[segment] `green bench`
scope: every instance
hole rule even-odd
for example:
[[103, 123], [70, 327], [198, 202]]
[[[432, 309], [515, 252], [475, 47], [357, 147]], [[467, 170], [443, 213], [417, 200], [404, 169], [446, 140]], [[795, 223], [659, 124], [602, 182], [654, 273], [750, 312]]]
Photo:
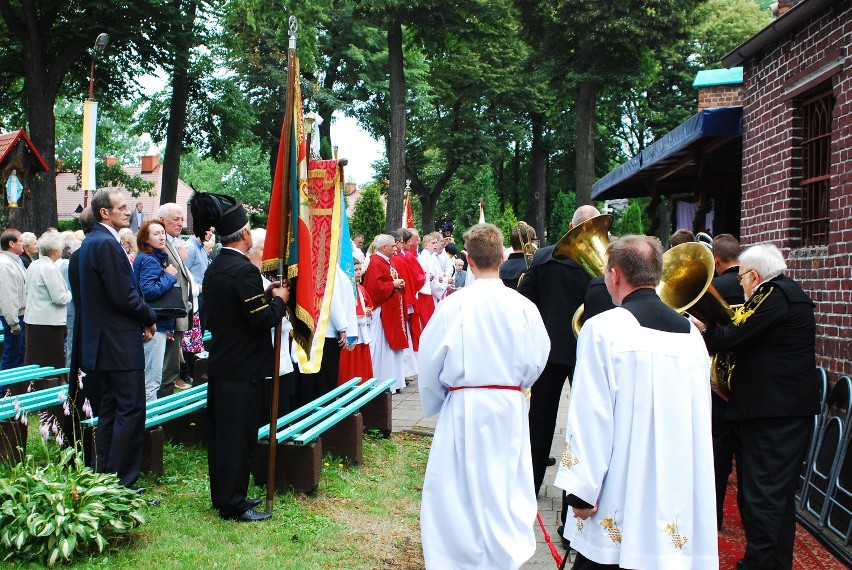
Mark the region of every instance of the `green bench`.
[[11, 396], [4, 398], [0, 403], [0, 420], [7, 420], [16, 416], [19, 411], [23, 413], [30, 413], [50, 408], [56, 406], [60, 406], [66, 401], [68, 394], [68, 389], [67, 385], [63, 385], [54, 387], [18, 395]]
[[[60, 407], [67, 398], [67, 385], [52, 386], [42, 389], [15, 395], [8, 392], [10, 386], [42, 379], [53, 379], [69, 372], [69, 368], [42, 367], [34, 364], [0, 371], [0, 460], [10, 459], [18, 461], [22, 458], [17, 446], [26, 451], [26, 427], [15, 418], [20, 410], [23, 414]], [[58, 383], [59, 379], [53, 380]]]
[[[291, 487], [295, 492], [310, 493], [318, 487], [322, 468], [322, 456], [326, 451], [353, 464], [359, 464], [363, 457], [363, 431], [365, 427], [389, 433], [391, 428], [384, 417], [388, 414], [376, 414], [369, 407], [377, 405], [379, 409], [390, 406], [390, 387], [395, 383], [394, 378], [383, 381], [371, 379], [362, 382], [361, 378], [354, 378], [311, 402], [281, 417], [276, 421], [275, 438], [278, 447], [276, 451], [276, 487]], [[268, 457], [271, 425], [266, 425], [258, 430], [259, 446], [254, 458], [252, 472], [257, 484], [265, 484], [267, 476]], [[375, 418], [381, 418], [385, 422], [377, 425]]]
[[53, 378], [66, 374], [71, 370], [68, 368], [56, 368], [48, 366], [29, 365], [13, 368], [0, 371], [0, 388], [13, 384], [40, 379]]

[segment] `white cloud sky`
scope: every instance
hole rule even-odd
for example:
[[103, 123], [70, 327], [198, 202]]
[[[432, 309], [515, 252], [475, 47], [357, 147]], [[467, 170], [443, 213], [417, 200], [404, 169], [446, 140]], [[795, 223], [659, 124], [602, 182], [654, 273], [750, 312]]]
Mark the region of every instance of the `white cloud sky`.
[[374, 174], [372, 163], [385, 155], [385, 149], [383, 143], [374, 139], [358, 125], [355, 119], [338, 114], [334, 116], [331, 128], [332, 145], [338, 145], [338, 157], [349, 159], [345, 171], [346, 179], [355, 181], [359, 186], [372, 181]]

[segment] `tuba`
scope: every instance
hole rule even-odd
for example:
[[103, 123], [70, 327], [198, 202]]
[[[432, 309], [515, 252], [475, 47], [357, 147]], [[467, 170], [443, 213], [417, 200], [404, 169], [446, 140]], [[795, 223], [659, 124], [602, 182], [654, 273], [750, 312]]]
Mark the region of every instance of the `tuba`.
[[[725, 301], [711, 284], [704, 296], [690, 309], [690, 314], [712, 328], [721, 327], [730, 323], [738, 305], [731, 306]], [[732, 374], [735, 364], [734, 353], [714, 353], [711, 358], [711, 384], [714, 391], [726, 401], [730, 398]]]
[[[606, 250], [609, 243], [609, 230], [613, 222], [613, 217], [609, 215], [600, 215], [584, 221], [573, 228], [562, 237], [553, 249], [553, 256], [557, 258], [569, 258], [581, 265], [593, 278], [603, 274], [606, 266]], [[584, 305], [581, 304], [575, 312], [572, 318], [572, 328], [576, 338], [584, 321]]]
[[[534, 228], [523, 221], [519, 221], [517, 225], [519, 238], [527, 269], [528, 271], [532, 264], [533, 258], [537, 250], [537, 246], [535, 242], [535, 232]], [[524, 279], [525, 273], [522, 273], [518, 279], [517, 286], [519, 286]]]

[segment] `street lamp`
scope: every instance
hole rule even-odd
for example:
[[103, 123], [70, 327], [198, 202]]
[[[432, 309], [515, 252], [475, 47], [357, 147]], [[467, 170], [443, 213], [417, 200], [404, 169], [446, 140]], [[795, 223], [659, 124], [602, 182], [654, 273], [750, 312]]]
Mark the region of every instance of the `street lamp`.
[[96, 39], [93, 47], [89, 80], [89, 98], [84, 102], [81, 179], [81, 185], [84, 192], [83, 201], [83, 207], [88, 206], [89, 192], [96, 190], [95, 163], [96, 130], [97, 116], [97, 104], [94, 100], [94, 67], [97, 56], [104, 51], [109, 41], [109, 34], [101, 33]]

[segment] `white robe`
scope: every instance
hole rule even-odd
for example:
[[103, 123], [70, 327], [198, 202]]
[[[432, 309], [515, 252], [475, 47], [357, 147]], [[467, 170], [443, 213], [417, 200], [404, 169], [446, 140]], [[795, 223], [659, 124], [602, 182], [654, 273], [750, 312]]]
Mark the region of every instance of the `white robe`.
[[381, 381], [391, 378], [395, 379], [395, 384], [390, 387], [391, 393], [395, 393], [405, 388], [404, 351], [391, 349], [386, 339], [381, 318], [382, 307], [377, 307], [373, 311], [370, 327], [370, 350], [374, 376]]
[[566, 433], [566, 442], [555, 484], [600, 510], [585, 521], [567, 519], [565, 536], [576, 550], [595, 562], [644, 569], [718, 569], [718, 562], [709, 373], [709, 359], [700, 333], [693, 327], [689, 334], [668, 333], [641, 327], [630, 312], [619, 307], [587, 320], [580, 333]]
[[477, 280], [471, 287], [462, 289], [441, 302], [421, 335], [418, 355], [420, 396], [426, 417], [440, 412], [426, 470], [421, 509], [422, 544], [427, 569], [516, 569], [535, 552], [534, 524], [537, 510], [531, 462], [527, 403], [522, 391], [479, 387], [448, 392], [448, 387], [501, 385], [530, 388], [545, 367], [551, 344], [538, 310], [531, 302], [495, 278]]

